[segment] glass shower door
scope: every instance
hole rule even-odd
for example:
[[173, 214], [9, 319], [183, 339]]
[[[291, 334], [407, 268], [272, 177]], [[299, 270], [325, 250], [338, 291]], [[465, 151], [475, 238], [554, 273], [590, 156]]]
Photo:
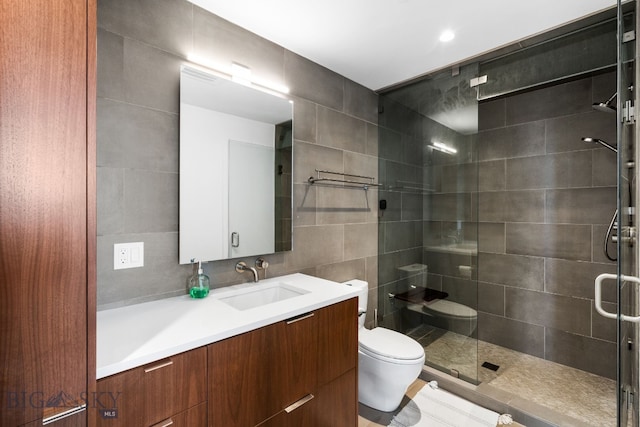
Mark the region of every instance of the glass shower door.
[[477, 64], [449, 70], [380, 96], [379, 136], [380, 182], [384, 185], [378, 194], [382, 204], [379, 226], [379, 324], [397, 330], [415, 339], [425, 347], [427, 365], [474, 383], [478, 383], [477, 316], [477, 198], [478, 174], [475, 136], [478, 128], [478, 105], [476, 88], [470, 86], [471, 80], [477, 77]]

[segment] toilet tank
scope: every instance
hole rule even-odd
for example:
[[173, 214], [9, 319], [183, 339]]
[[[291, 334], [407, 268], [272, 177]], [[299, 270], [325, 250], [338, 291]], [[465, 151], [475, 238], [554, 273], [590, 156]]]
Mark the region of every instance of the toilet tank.
[[362, 280], [356, 279], [355, 279], [341, 283], [344, 285], [351, 286], [357, 289], [358, 300], [359, 328], [364, 327], [367, 309], [368, 299], [368, 282]]

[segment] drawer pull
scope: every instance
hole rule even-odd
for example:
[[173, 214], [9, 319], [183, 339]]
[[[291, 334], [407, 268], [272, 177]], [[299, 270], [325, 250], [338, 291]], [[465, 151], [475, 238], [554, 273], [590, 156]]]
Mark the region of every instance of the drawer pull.
[[302, 314], [302, 315], [291, 318], [285, 321], [287, 325], [300, 321], [313, 317], [316, 314], [312, 312], [310, 313]]
[[167, 361], [151, 367], [147, 368], [144, 369], [144, 372], [147, 373], [163, 368], [169, 366], [173, 364], [173, 360], [169, 360]]
[[290, 413], [308, 402], [314, 398], [314, 394], [310, 394], [306, 396], [295, 402], [286, 408], [285, 409], [285, 413]]
[[43, 418], [42, 425], [50, 424], [72, 415], [85, 411], [87, 407], [86, 403], [79, 406], [71, 408], [62, 412], [57, 413], [53, 415]]
[[169, 419], [162, 421], [161, 422], [156, 424], [153, 426], [151, 427], [167, 427], [173, 425], [173, 421], [170, 417]]

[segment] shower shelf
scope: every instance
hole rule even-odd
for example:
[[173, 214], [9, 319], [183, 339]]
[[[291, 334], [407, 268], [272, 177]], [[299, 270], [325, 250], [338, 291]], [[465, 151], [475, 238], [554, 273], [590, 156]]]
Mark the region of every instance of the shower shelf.
[[[355, 188], [367, 190], [371, 187], [378, 187], [381, 185], [374, 182], [376, 178], [372, 177], [336, 172], [316, 169], [316, 178], [310, 176], [308, 180], [309, 184], [320, 183], [329, 183], [329, 185], [340, 184], [346, 184], [345, 188]], [[352, 178], [356, 179], [341, 179], [324, 177], [321, 175], [333, 175]]]

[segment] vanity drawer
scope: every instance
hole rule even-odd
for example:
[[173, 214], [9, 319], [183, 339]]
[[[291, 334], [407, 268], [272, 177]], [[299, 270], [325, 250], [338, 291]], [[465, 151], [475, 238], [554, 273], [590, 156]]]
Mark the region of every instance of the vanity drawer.
[[133, 425], [150, 426], [160, 423], [206, 400], [207, 393], [206, 380], [207, 376], [206, 347], [183, 353], [134, 369], [99, 380], [98, 385], [98, 405], [97, 426], [129, 426]]
[[176, 415], [170, 417], [153, 425], [152, 427], [207, 427], [207, 403], [203, 402], [198, 405], [191, 408]]

